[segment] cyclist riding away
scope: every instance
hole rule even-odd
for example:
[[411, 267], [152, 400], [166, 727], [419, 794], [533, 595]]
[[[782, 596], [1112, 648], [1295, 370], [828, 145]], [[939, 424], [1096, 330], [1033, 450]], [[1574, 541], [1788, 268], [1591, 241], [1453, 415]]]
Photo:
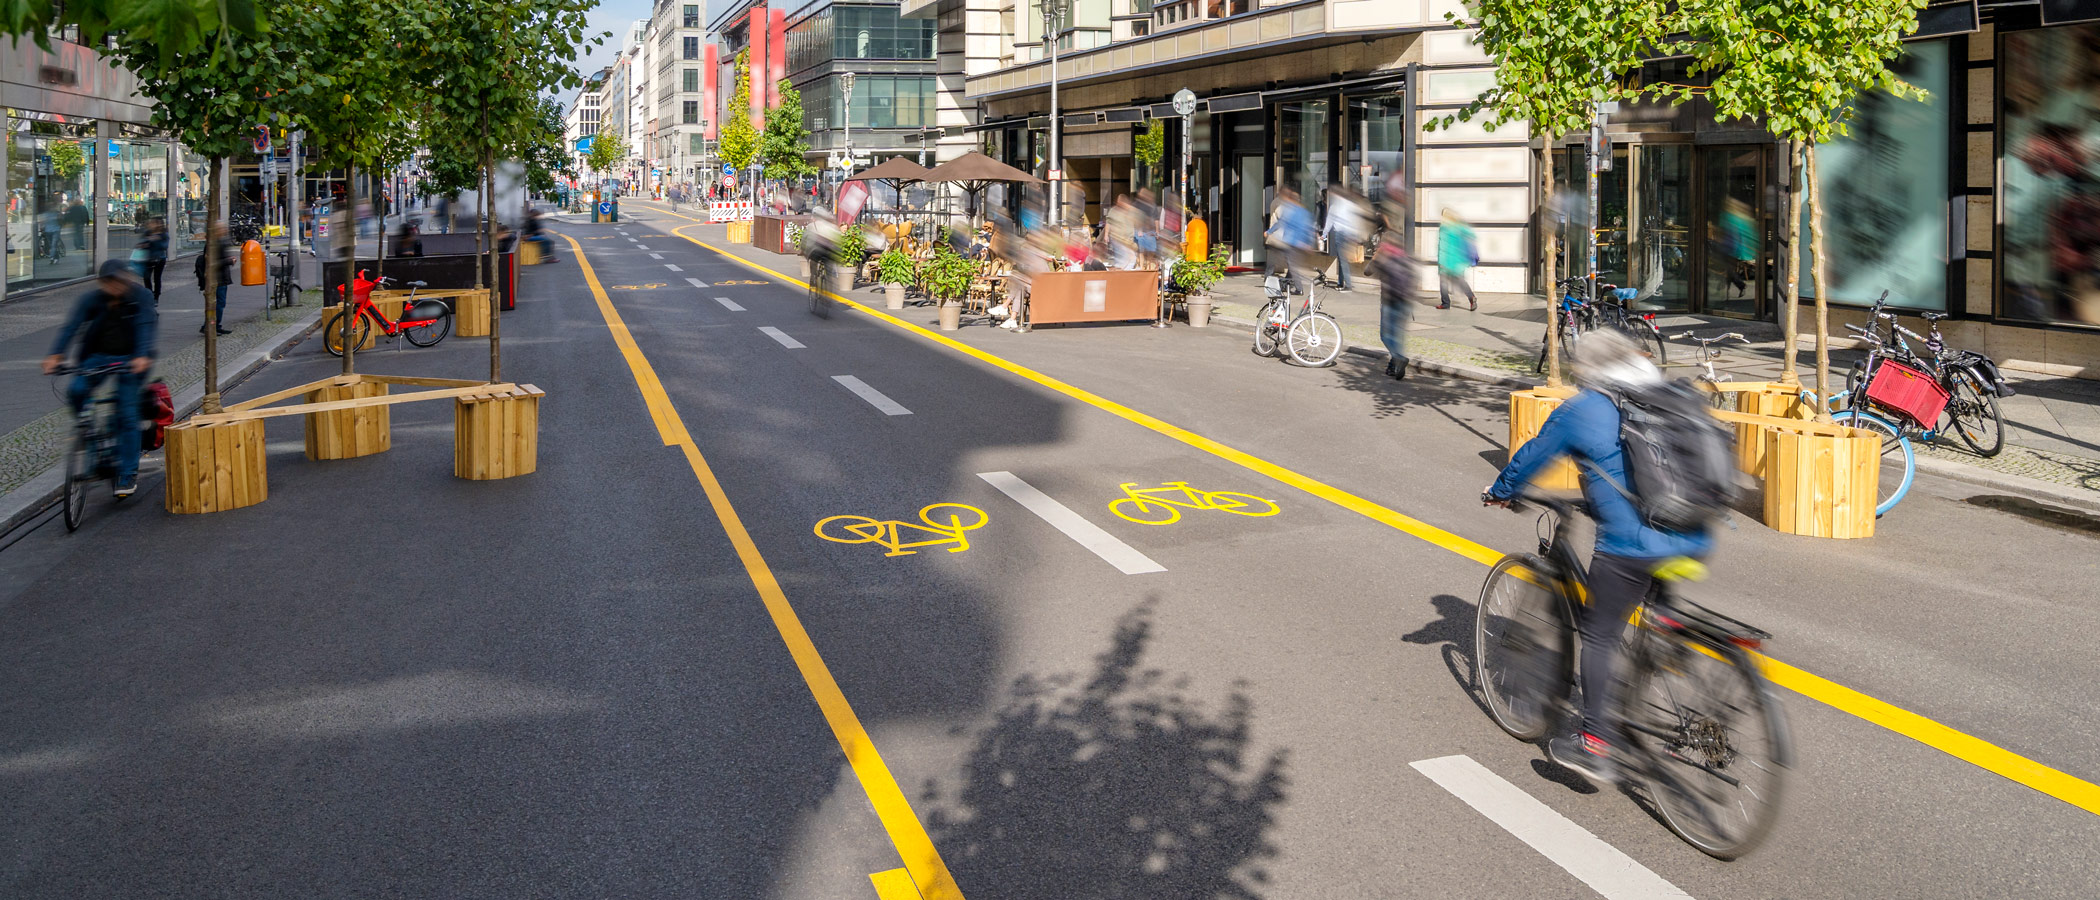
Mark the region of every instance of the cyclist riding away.
[[1650, 592], [1656, 566], [1671, 558], [1704, 556], [1714, 543], [1706, 527], [1677, 532], [1654, 527], [1639, 505], [1622, 435], [1622, 397], [1664, 383], [1661, 373], [1628, 338], [1607, 330], [1585, 338], [1574, 364], [1580, 392], [1553, 411], [1536, 437], [1524, 444], [1483, 494], [1484, 503], [1506, 507], [1533, 477], [1561, 457], [1572, 457], [1579, 464], [1583, 494], [1596, 525], [1595, 547], [1588, 574], [1588, 604], [1579, 612], [1581, 640], [1580, 674], [1583, 709], [1579, 729], [1549, 741], [1547, 752], [1555, 761], [1600, 784], [1618, 781], [1612, 749], [1625, 741], [1615, 717], [1618, 657], [1629, 616]]
[[152, 294], [137, 280], [134, 268], [124, 260], [109, 260], [102, 264], [96, 288], [83, 295], [69, 315], [42, 367], [46, 376], [58, 372], [73, 349], [75, 336], [79, 336], [79, 371], [66, 395], [71, 408], [77, 415], [103, 379], [97, 370], [129, 362], [118, 374], [112, 432], [118, 436], [115, 497], [123, 498], [135, 493], [141, 446], [136, 433], [141, 385], [154, 360], [158, 313]]

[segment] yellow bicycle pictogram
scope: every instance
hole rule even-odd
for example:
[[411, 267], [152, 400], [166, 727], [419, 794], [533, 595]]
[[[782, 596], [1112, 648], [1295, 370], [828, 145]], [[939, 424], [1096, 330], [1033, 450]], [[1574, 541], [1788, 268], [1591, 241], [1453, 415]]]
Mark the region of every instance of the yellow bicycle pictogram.
[[965, 551], [970, 548], [965, 532], [981, 527], [988, 521], [987, 515], [977, 507], [956, 503], [937, 503], [922, 508], [918, 514], [922, 524], [893, 520], [881, 520], [855, 515], [832, 516], [819, 521], [814, 528], [816, 535], [828, 541], [851, 544], [875, 543], [889, 549], [885, 556], [891, 557], [915, 554], [916, 548], [954, 544], [947, 549], [952, 553]]
[[1188, 482], [1164, 482], [1160, 487], [1139, 489], [1136, 482], [1119, 485], [1127, 495], [1110, 503], [1109, 508], [1117, 516], [1131, 522], [1148, 525], [1169, 525], [1181, 520], [1180, 509], [1216, 510], [1244, 516], [1259, 517], [1277, 514], [1280, 508], [1271, 500], [1243, 493], [1225, 491], [1211, 492], [1190, 488]]

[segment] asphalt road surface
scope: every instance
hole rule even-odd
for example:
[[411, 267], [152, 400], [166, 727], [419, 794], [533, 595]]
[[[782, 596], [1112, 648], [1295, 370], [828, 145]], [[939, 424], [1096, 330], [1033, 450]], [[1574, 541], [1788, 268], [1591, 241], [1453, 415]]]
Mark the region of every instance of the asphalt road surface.
[[[1471, 690], [1473, 604], [1494, 553], [1532, 547], [1534, 519], [1477, 505], [1504, 454], [1506, 396], [1482, 385], [1416, 376], [1395, 384], [1362, 357], [1313, 371], [1254, 356], [1234, 330], [1108, 326], [927, 335], [932, 309], [816, 316], [786, 257], [764, 272], [715, 252], [721, 229], [630, 203], [625, 224], [563, 226], [562, 262], [526, 271], [526, 302], [502, 318], [504, 377], [545, 389], [537, 474], [493, 483], [453, 479], [447, 405], [395, 405], [390, 452], [353, 461], [306, 461], [297, 417], [270, 419], [270, 499], [244, 511], [180, 518], [161, 511], [158, 475], [123, 506], [97, 499], [80, 533], [47, 523], [0, 550], [1, 894], [12, 897], [1233, 898], [2091, 898], [2100, 879], [2100, 715], [2090, 690], [2100, 606], [2094, 523], [1928, 476], [1868, 542], [1789, 539], [1748, 520], [1723, 535], [1712, 578], [1691, 594], [1777, 635], [1766, 651], [1805, 673], [1806, 692], [1782, 691], [1797, 754], [1778, 830], [1754, 855], [1718, 863], [1676, 840], [1629, 791], [1594, 788], [1493, 726]], [[455, 337], [428, 351], [391, 344], [358, 357], [361, 372], [485, 377], [487, 342]], [[309, 340], [229, 394], [235, 400], [326, 376], [340, 365]], [[1161, 525], [1163, 506], [1119, 499], [1181, 481], [1207, 497]]]

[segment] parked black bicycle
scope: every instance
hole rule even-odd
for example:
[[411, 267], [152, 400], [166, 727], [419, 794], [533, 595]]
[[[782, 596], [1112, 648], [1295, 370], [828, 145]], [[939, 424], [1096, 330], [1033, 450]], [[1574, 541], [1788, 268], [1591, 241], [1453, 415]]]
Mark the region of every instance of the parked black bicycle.
[[303, 289], [295, 280], [297, 273], [297, 266], [293, 259], [291, 250], [287, 248], [273, 253], [274, 260], [270, 268], [272, 283], [269, 304], [273, 309], [295, 306]]
[[[1921, 314], [1928, 324], [1928, 335], [1921, 335], [1901, 324], [1896, 313], [1887, 309], [1888, 294], [1886, 290], [1871, 308], [1865, 329], [1854, 329], [1870, 347], [1867, 356], [1853, 366], [1846, 381], [1853, 403], [1870, 402], [1868, 387], [1878, 366], [1891, 360], [1927, 373], [1947, 394], [1947, 401], [1937, 422], [1916, 424], [1922, 440], [1951, 432], [1973, 451], [1986, 458], [1997, 456], [2004, 446], [2004, 423], [1997, 399], [2014, 395], [1992, 360], [1979, 352], [1949, 349], [1938, 324], [1949, 316], [1944, 313], [1928, 312]], [[1911, 350], [1911, 339], [1924, 344], [1932, 356], [1928, 359]], [[1905, 417], [1891, 416], [1901, 423]]]
[[[1770, 635], [1677, 595], [1675, 584], [1704, 576], [1704, 565], [1681, 557], [1657, 566], [1655, 588], [1637, 612], [1623, 664], [1628, 678], [1619, 710], [1628, 745], [1623, 771], [1646, 786], [1646, 798], [1667, 825], [1686, 842], [1717, 859], [1735, 859], [1755, 848], [1775, 823], [1792, 748], [1785, 716], [1753, 653]], [[1577, 598], [1585, 596], [1586, 573], [1568, 537], [1577, 504], [1527, 493], [1520, 501], [1544, 508], [1538, 553], [1506, 555], [1491, 571], [1482, 590], [1475, 633], [1475, 681], [1497, 726], [1519, 740], [1538, 741], [1578, 714]]]
[[[1635, 289], [1622, 289], [1607, 283], [1598, 286], [1602, 300], [1591, 297], [1590, 279], [1582, 277], [1562, 278], [1556, 286], [1561, 299], [1548, 327], [1558, 329], [1560, 344], [1564, 350], [1571, 350], [1579, 344], [1582, 335], [1600, 328], [1610, 328], [1621, 332], [1651, 357], [1658, 367], [1667, 363], [1667, 347], [1655, 314], [1636, 311], [1628, 305], [1639, 292]], [[1547, 352], [1543, 345], [1534, 372], [1544, 372]]]

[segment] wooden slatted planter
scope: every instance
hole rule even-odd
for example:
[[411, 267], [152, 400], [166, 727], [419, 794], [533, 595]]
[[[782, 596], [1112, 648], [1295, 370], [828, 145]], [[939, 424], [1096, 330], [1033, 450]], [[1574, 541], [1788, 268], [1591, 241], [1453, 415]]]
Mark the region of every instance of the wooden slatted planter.
[[[1575, 394], [1571, 389], [1541, 388], [1512, 392], [1510, 396], [1510, 426], [1509, 449], [1512, 456], [1526, 442], [1535, 437], [1552, 411]], [[1549, 466], [1533, 479], [1532, 484], [1540, 489], [1550, 491], [1572, 491], [1580, 488], [1578, 469], [1572, 462], [1562, 460]]]
[[1738, 467], [1741, 472], [1763, 479], [1767, 432], [1772, 425], [1786, 421], [1803, 421], [1811, 418], [1813, 411], [1801, 399], [1799, 386], [1770, 382], [1721, 383], [1710, 388], [1731, 396], [1732, 400], [1724, 405], [1733, 407], [1733, 414], [1725, 410], [1720, 415], [1736, 429]]
[[494, 385], [483, 391], [465, 394], [455, 398], [455, 476], [472, 480], [493, 480], [529, 474], [536, 470], [537, 459], [538, 407], [544, 392], [531, 385]]
[[1845, 426], [1802, 422], [1768, 427], [1765, 433], [1766, 458], [1764, 518], [1767, 525], [1783, 533], [1844, 539], [1867, 538], [1874, 534], [1882, 440], [1872, 432]]
[[[310, 460], [350, 459], [379, 453], [390, 449], [390, 407], [386, 405], [365, 405], [307, 414], [305, 418], [305, 453]], [[310, 403], [383, 397], [389, 393], [388, 384], [350, 376], [337, 378], [339, 382], [305, 392], [305, 400]]]
[[753, 221], [747, 220], [743, 221], [734, 221], [727, 223], [727, 235], [726, 240], [730, 243], [748, 244], [752, 242], [753, 228]]
[[445, 299], [453, 306], [455, 334], [465, 337], [483, 337], [489, 335], [491, 327], [490, 314], [490, 293], [487, 288], [435, 292], [418, 296]]
[[185, 514], [221, 512], [253, 505], [266, 500], [268, 493], [264, 427], [260, 419], [202, 424], [194, 420], [169, 427], [166, 432], [166, 479], [165, 507], [170, 513]]

